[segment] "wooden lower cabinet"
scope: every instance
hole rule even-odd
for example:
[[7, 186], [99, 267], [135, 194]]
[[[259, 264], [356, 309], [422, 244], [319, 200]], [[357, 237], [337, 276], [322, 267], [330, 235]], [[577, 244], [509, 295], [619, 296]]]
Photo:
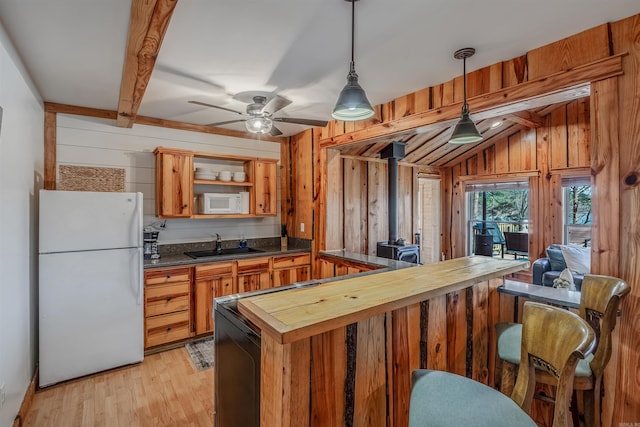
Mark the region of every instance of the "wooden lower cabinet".
[[197, 265], [194, 267], [195, 273], [195, 295], [194, 314], [195, 332], [197, 335], [212, 332], [214, 328], [213, 317], [213, 299], [221, 296], [233, 294], [238, 292], [236, 281], [234, 280], [235, 270], [235, 261]]
[[192, 335], [192, 329], [190, 305], [191, 297], [191, 267], [186, 267], [152, 269], [145, 271], [145, 348], [152, 347], [187, 338]]
[[271, 288], [271, 275], [270, 271], [271, 267], [271, 257], [263, 257], [259, 258], [254, 258], [239, 260], [237, 262], [238, 292], [245, 292]]
[[310, 254], [296, 254], [294, 255], [273, 257], [273, 285], [274, 287], [311, 280]]
[[214, 329], [213, 310], [213, 302], [216, 297], [286, 285], [311, 279], [310, 253], [261, 257], [198, 264], [185, 266], [149, 269], [145, 271], [145, 349], [177, 341], [197, 335], [212, 333]]

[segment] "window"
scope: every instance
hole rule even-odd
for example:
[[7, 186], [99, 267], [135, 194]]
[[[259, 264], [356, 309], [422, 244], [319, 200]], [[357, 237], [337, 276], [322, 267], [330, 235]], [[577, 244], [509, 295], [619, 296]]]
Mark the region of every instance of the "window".
[[[493, 255], [504, 255], [505, 243], [504, 232], [528, 232], [529, 224], [529, 189], [527, 181], [510, 181], [506, 182], [466, 184], [468, 220], [469, 224], [468, 231], [469, 235], [481, 233], [489, 233], [493, 235]], [[468, 238], [469, 253], [476, 252], [473, 247], [474, 239]]]
[[564, 215], [564, 222], [563, 226], [564, 232], [564, 244], [577, 244], [585, 246], [590, 246], [591, 242], [591, 227], [592, 219], [591, 186], [589, 177], [562, 178]]

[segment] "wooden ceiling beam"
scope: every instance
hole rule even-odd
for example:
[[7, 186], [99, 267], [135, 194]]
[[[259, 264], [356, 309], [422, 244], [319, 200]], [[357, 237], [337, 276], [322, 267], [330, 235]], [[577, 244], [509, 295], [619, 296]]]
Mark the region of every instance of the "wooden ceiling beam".
[[118, 116], [116, 111], [86, 107], [83, 107], [56, 103], [44, 102], [45, 112], [57, 113], [92, 117], [115, 120]]
[[[622, 65], [622, 54], [612, 56], [538, 79], [468, 99], [468, 103], [472, 112], [472, 119], [476, 121], [506, 115], [547, 105], [589, 96], [589, 82], [596, 81], [623, 74]], [[434, 126], [452, 125], [460, 115], [461, 102], [443, 107], [426, 111], [376, 125], [357, 131], [320, 140], [320, 148], [337, 148], [344, 145], [366, 142], [373, 143], [376, 139], [397, 134], [404, 135], [423, 131]]]
[[[137, 116], [135, 123], [144, 125], [155, 126], [187, 131], [191, 131], [247, 139], [251, 139], [282, 143], [288, 140], [288, 137], [276, 137], [268, 135], [260, 135], [252, 133], [216, 127], [155, 118], [142, 116]], [[52, 113], [57, 113], [114, 120], [117, 119], [117, 111], [99, 109], [62, 104], [45, 102], [45, 112]]]
[[118, 107], [117, 126], [131, 128], [134, 123], [145, 91], [151, 76], [161, 44], [176, 4], [178, 0], [132, 0], [131, 12], [127, 44], [119, 97]]
[[543, 117], [536, 113], [531, 111], [522, 111], [513, 113], [506, 116], [507, 119], [512, 121], [526, 126], [530, 128], [538, 128], [544, 125], [544, 121]]

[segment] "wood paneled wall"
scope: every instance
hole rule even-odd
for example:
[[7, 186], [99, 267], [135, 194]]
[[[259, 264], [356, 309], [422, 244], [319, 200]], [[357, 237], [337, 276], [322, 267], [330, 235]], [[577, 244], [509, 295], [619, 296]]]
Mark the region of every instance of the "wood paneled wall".
[[[317, 130], [309, 130], [292, 137], [289, 144], [282, 144], [281, 178], [282, 198], [282, 217], [290, 236], [311, 239], [316, 235], [310, 226], [321, 227], [314, 220], [321, 208], [317, 203], [320, 191], [318, 187], [326, 186], [328, 192], [325, 198], [327, 239], [323, 250], [344, 249], [354, 252], [375, 255], [377, 242], [388, 240], [388, 178], [386, 161], [345, 156], [334, 150], [327, 150], [329, 159], [322, 165], [314, 167], [313, 148], [319, 140]], [[399, 188], [398, 208], [399, 236], [411, 242], [418, 228], [417, 217], [417, 174], [414, 167], [400, 164], [398, 174]], [[301, 231], [300, 223], [305, 223], [305, 232]]]
[[[561, 177], [566, 174], [582, 174], [584, 166], [591, 173], [594, 192], [592, 272], [620, 277], [631, 284], [633, 292], [623, 301], [614, 354], [605, 375], [605, 394], [603, 402], [603, 427], [640, 421], [640, 403], [636, 391], [640, 389], [640, 267], [640, 92], [640, 14], [614, 23], [602, 25], [529, 52], [525, 55], [468, 73], [469, 96], [473, 97], [566, 71], [615, 54], [623, 54], [623, 75], [592, 82], [589, 104], [579, 101], [560, 110], [544, 114], [544, 125], [534, 130], [521, 129], [501, 141], [492, 141], [472, 156], [444, 171], [442, 180], [443, 246], [449, 257], [464, 254], [464, 244], [460, 243], [462, 192], [460, 177], [467, 175], [528, 173], [532, 199], [531, 218], [533, 225], [530, 253], [541, 255], [546, 244], [561, 240]], [[450, 81], [406, 95], [376, 107], [376, 115], [367, 121], [350, 123], [332, 121], [315, 136], [323, 139], [364, 129], [399, 118], [453, 104], [462, 97], [462, 78], [456, 77]], [[335, 236], [337, 218], [330, 214], [342, 208], [338, 202], [345, 185], [334, 187], [330, 181], [344, 165], [338, 165], [335, 153], [330, 155], [323, 150], [312, 161], [325, 176], [315, 176], [315, 181], [326, 190], [317, 193], [316, 206], [307, 206], [324, 225], [316, 228], [314, 246], [331, 249], [341, 240]], [[318, 217], [318, 204], [327, 212], [326, 217]], [[368, 197], [376, 188], [366, 188]]]
[[543, 256], [545, 249], [549, 244], [562, 242], [562, 177], [580, 175], [589, 176], [590, 122], [590, 106], [588, 98], [582, 98], [557, 108], [542, 117], [543, 125], [537, 128], [517, 128], [514, 132], [483, 146], [479, 152], [462, 158], [451, 167], [442, 169], [443, 183], [443, 197], [448, 200], [452, 208], [446, 210], [443, 220], [443, 251], [448, 259], [466, 255], [467, 214], [465, 210], [465, 184], [474, 181], [528, 180], [530, 188], [529, 206], [531, 223], [529, 240], [531, 260]]

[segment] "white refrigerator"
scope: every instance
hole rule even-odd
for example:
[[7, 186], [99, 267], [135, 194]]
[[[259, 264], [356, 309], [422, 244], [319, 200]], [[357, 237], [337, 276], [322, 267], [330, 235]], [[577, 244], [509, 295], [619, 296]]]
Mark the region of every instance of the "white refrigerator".
[[142, 193], [114, 193], [40, 190], [39, 210], [39, 383], [40, 387], [116, 367], [141, 361], [143, 357], [143, 302]]

